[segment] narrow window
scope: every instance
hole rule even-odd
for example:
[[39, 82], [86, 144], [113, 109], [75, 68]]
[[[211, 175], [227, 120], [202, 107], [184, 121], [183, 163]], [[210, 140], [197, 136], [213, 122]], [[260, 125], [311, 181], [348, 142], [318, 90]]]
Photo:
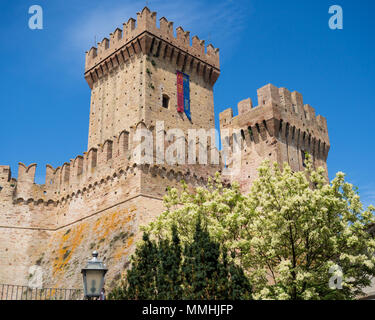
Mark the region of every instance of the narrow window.
[[169, 97], [167, 95], [163, 94], [162, 99], [162, 107], [168, 109], [169, 105]]

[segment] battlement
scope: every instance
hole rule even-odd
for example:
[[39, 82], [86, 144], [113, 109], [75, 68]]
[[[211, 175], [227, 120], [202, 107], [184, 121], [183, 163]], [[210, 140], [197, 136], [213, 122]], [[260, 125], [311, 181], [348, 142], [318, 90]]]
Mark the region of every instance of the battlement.
[[0, 182], [9, 182], [11, 178], [11, 170], [9, 166], [0, 166]]
[[77, 189], [80, 185], [95, 179], [98, 175], [104, 174], [115, 166], [125, 167], [129, 164], [129, 132], [123, 131], [119, 136], [115, 136], [112, 140], [107, 140], [103, 145], [99, 145], [98, 148], [93, 148], [58, 167], [54, 168], [47, 163], [46, 168], [45, 185], [37, 185], [34, 181], [37, 164], [32, 164], [28, 166], [19, 162], [16, 192], [16, 200], [28, 200], [45, 203], [55, 202], [66, 194]]
[[287, 123], [291, 123], [300, 128], [309, 131], [327, 143], [329, 143], [327, 123], [326, 118], [320, 115], [316, 116], [314, 108], [307, 104], [303, 104], [303, 98], [301, 94], [295, 91], [291, 93], [287, 88], [278, 88], [269, 84], [257, 90], [258, 98], [258, 106], [254, 107], [250, 98], [249, 98], [238, 103], [238, 115], [233, 118], [233, 108], [228, 108], [219, 114], [221, 128], [229, 127], [238, 128], [247, 125], [252, 125], [273, 119]]
[[210, 44], [205, 48], [205, 40], [200, 40], [197, 36], [193, 36], [190, 44], [190, 32], [185, 30], [180, 26], [176, 28], [176, 38], [173, 33], [173, 22], [168, 21], [165, 17], [160, 18], [160, 29], [156, 24], [156, 12], [152, 12], [145, 6], [142, 11], [137, 14], [137, 20], [130, 18], [127, 23], [123, 23], [123, 29], [118, 28], [110, 35], [109, 39], [105, 38], [99, 43], [97, 47], [93, 47], [86, 53], [85, 72], [85, 77], [91, 88], [96, 80], [107, 73], [112, 69], [125, 62], [141, 52], [144, 54], [153, 54], [157, 56], [167, 57], [176, 62], [176, 64], [182, 66], [194, 63], [193, 67], [199, 73], [206, 74], [209, 81], [214, 83], [220, 74], [219, 49], [215, 48]]
[[242, 101], [238, 103], [238, 115], [233, 117], [233, 108], [227, 109], [220, 113], [220, 129], [240, 129], [247, 147], [252, 142], [256, 143], [266, 141], [267, 137], [276, 138], [281, 141], [293, 144], [299, 149], [307, 151], [318, 156], [325, 161], [327, 158], [330, 145], [326, 118], [320, 115], [316, 116], [314, 108], [307, 104], [304, 104], [302, 95], [296, 91], [291, 93], [287, 88], [278, 88], [269, 84], [257, 90], [258, 98], [258, 106], [254, 107], [250, 98]]
[[[48, 164], [46, 166], [45, 184], [41, 185], [35, 184], [36, 163], [28, 166], [19, 162], [18, 171], [18, 178], [15, 182], [16, 188], [13, 200], [17, 203], [30, 203], [56, 206], [60, 202], [82, 193], [97, 184], [130, 171], [134, 172], [137, 168], [152, 175], [158, 175], [162, 177], [168, 176], [169, 181], [174, 180], [178, 182], [182, 179], [197, 185], [203, 185], [208, 176], [213, 176], [216, 171], [220, 171], [220, 154], [216, 147], [208, 139], [207, 152], [207, 164], [213, 157], [217, 156], [218, 161], [217, 165], [210, 165], [188, 164], [188, 141], [185, 141], [185, 164], [158, 164], [156, 149], [155, 127], [151, 126], [147, 128], [144, 123], [140, 122], [136, 126], [132, 126], [129, 132], [125, 130], [117, 136], [107, 140], [96, 148], [92, 148], [59, 167], [55, 168]], [[134, 135], [139, 126], [151, 131], [154, 137], [154, 145], [153, 164], [142, 164], [137, 160], [139, 155], [136, 151], [138, 143], [133, 143]], [[11, 181], [11, 175], [9, 166], [0, 166], [0, 181]], [[164, 131], [164, 147], [165, 151], [172, 143], [167, 138]], [[201, 154], [200, 141], [196, 139], [196, 155]]]

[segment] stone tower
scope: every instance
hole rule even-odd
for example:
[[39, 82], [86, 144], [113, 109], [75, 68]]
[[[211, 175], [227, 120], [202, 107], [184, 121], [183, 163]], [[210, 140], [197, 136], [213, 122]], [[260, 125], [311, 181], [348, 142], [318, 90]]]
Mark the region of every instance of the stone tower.
[[[109, 268], [106, 279], [108, 285], [119, 277], [128, 261], [136, 240], [140, 238], [139, 226], [148, 223], [164, 210], [163, 199], [167, 187], [178, 186], [183, 178], [189, 187], [204, 186], [208, 177], [221, 169], [219, 165], [195, 164], [139, 163], [133, 154], [137, 144], [133, 138], [139, 127], [145, 128], [154, 135], [162, 133], [163, 153], [173, 143], [164, 135], [170, 129], [178, 128], [185, 134], [190, 129], [214, 129], [213, 87], [220, 74], [218, 49], [193, 36], [191, 46], [189, 33], [178, 27], [174, 36], [173, 23], [164, 18], [160, 18], [160, 29], [156, 25], [156, 14], [146, 7], [138, 14], [137, 20], [131, 19], [123, 25], [123, 30], [117, 29], [110, 35], [110, 39], [103, 39], [97, 48], [92, 48], [86, 53], [85, 78], [91, 89], [91, 99], [88, 150], [62, 163], [57, 169], [47, 164], [45, 184], [37, 185], [34, 180], [37, 165], [19, 163], [17, 180], [13, 177], [9, 166], [0, 166], [0, 284], [27, 285], [31, 270], [41, 268], [43, 275], [43, 287], [81, 288], [80, 270], [93, 249], [97, 249]], [[183, 82], [183, 104], [189, 101], [190, 113], [180, 109], [181, 97], [178, 93], [180, 75], [189, 84], [187, 93]], [[164, 128], [159, 128], [157, 122], [163, 122]], [[199, 143], [194, 144], [197, 150]]]
[[[180, 27], [176, 28], [176, 38], [173, 32], [173, 23], [164, 18], [160, 18], [160, 29], [156, 25], [156, 14], [146, 7], [137, 15], [137, 22], [132, 17], [123, 26], [123, 30], [117, 29], [110, 35], [110, 39], [104, 38], [97, 48], [91, 48], [86, 54], [85, 77], [91, 89], [91, 102], [88, 149], [96, 147], [124, 130], [129, 131], [131, 127], [141, 122], [148, 128], [154, 126], [156, 120], [165, 121], [165, 129], [174, 128], [186, 129], [191, 128], [214, 128], [213, 86], [220, 74], [218, 49], [209, 44], [205, 50], [205, 42], [194, 35], [191, 45], [189, 32]], [[191, 122], [185, 114], [177, 111], [177, 71], [184, 72], [190, 76], [190, 96]]]
[[238, 115], [234, 118], [232, 107], [220, 113], [220, 126], [222, 133], [225, 128], [230, 131], [231, 143], [238, 141], [240, 148], [240, 158], [236, 164], [239, 170], [230, 178], [239, 182], [243, 192], [249, 192], [251, 183], [257, 176], [257, 168], [265, 158], [280, 164], [288, 162], [292, 170], [297, 171], [304, 170], [305, 151], [311, 155], [315, 167], [321, 166], [325, 167], [328, 178], [326, 161], [330, 147], [326, 119], [320, 115], [316, 116], [314, 108], [307, 104], [303, 103], [302, 95], [297, 92], [291, 92], [284, 88], [278, 88], [270, 83], [257, 91], [258, 99], [258, 106], [254, 108], [251, 99], [247, 99], [238, 103]]
[[[41, 270], [44, 288], [81, 288], [81, 270], [92, 250], [96, 249], [109, 268], [105, 283], [111, 287], [129, 264], [129, 258], [141, 234], [139, 227], [151, 221], [164, 210], [163, 200], [167, 187], [179, 186], [182, 179], [192, 188], [207, 185], [207, 178], [225, 168], [218, 155], [219, 162], [214, 164], [209, 160], [207, 164], [186, 162], [173, 164], [164, 162], [139, 163], [135, 156], [137, 128], [147, 128], [153, 138], [161, 134], [163, 143], [159, 150], [166, 151], [174, 144], [165, 134], [171, 129], [178, 129], [189, 137], [190, 129], [197, 129], [207, 135], [215, 127], [214, 116], [213, 87], [220, 74], [219, 53], [212, 45], [205, 46], [204, 41], [195, 36], [190, 40], [189, 33], [178, 27], [174, 36], [173, 23], [164, 18], [160, 18], [160, 28], [156, 24], [156, 14], [146, 7], [138, 14], [137, 20], [131, 19], [98, 44], [98, 48], [92, 48], [86, 53], [85, 78], [91, 89], [89, 135], [87, 152], [61, 162], [57, 169], [47, 164], [45, 183], [38, 186], [34, 180], [37, 165], [19, 163], [17, 180], [13, 177], [9, 166], [0, 166], [0, 284], [28, 285], [32, 270]], [[247, 192], [256, 175], [256, 169], [263, 159], [269, 158], [280, 163], [287, 161], [294, 170], [302, 170], [304, 151], [311, 153], [315, 164], [325, 166], [330, 145], [325, 117], [316, 116], [313, 108], [304, 104], [299, 93], [268, 85], [258, 90], [258, 107], [253, 108], [250, 98], [238, 104], [239, 114], [234, 118], [232, 108], [220, 113], [220, 128], [231, 132], [231, 142], [240, 141], [240, 162], [235, 164], [238, 173], [230, 178], [240, 182], [243, 191]], [[207, 146], [199, 141], [184, 138], [185, 151], [195, 150], [194, 157], [207, 147], [211, 150], [211, 157], [219, 153], [210, 139]]]

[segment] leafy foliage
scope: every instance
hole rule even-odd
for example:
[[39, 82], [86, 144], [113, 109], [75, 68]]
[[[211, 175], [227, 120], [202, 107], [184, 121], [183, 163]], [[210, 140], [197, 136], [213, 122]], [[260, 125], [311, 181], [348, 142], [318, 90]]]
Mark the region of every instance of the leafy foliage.
[[187, 244], [182, 250], [176, 227], [172, 227], [172, 240], [164, 239], [157, 242], [150, 240], [148, 234], [144, 232], [143, 242], [139, 245], [133, 258], [132, 268], [127, 273], [127, 278], [109, 294], [109, 299], [134, 299], [138, 300], [155, 299], [169, 300], [188, 299], [192, 300], [217, 299], [244, 299], [250, 297], [251, 289], [249, 282], [242, 269], [226, 259], [226, 250], [222, 252], [219, 244], [211, 240], [207, 231], [202, 229], [200, 218], [195, 225], [194, 241]]
[[[189, 244], [196, 243], [195, 221], [201, 216], [203, 226], [213, 240], [221, 244], [229, 251], [229, 261], [235, 262], [244, 269], [253, 286], [253, 297], [257, 299], [352, 299], [358, 295], [362, 294], [363, 288], [369, 285], [371, 277], [375, 275], [375, 242], [368, 230], [375, 222], [373, 205], [364, 211], [359, 196], [352, 184], [345, 182], [345, 175], [340, 171], [329, 184], [323, 168], [314, 169], [309, 155], [306, 155], [305, 170], [300, 172], [293, 172], [286, 163], [281, 170], [277, 164], [272, 165], [266, 160], [259, 168], [259, 177], [253, 184], [249, 195], [242, 195], [236, 182], [229, 188], [224, 187], [219, 174], [209, 184], [208, 188], [199, 188], [189, 193], [186, 183], [182, 183], [182, 190], [170, 189], [164, 199], [167, 210], [154, 221], [143, 229], [153, 237], [164, 239], [171, 239], [171, 226], [175, 225], [182, 242]], [[329, 271], [335, 266], [339, 266], [343, 272], [342, 289], [331, 289], [328, 284], [334, 274]], [[193, 253], [185, 250], [185, 267]], [[192, 289], [188, 288], [195, 292], [200, 292], [199, 287]], [[188, 275], [190, 269], [186, 269], [184, 274]], [[200, 273], [198, 279], [204, 279]]]

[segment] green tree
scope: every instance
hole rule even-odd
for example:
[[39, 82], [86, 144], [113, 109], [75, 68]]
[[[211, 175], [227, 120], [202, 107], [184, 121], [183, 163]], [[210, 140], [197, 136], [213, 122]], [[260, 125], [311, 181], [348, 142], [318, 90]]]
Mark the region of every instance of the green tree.
[[220, 244], [212, 240], [207, 230], [202, 229], [200, 217], [195, 225], [194, 241], [186, 245], [184, 253], [184, 262], [182, 266], [183, 286], [184, 286], [183, 299], [198, 300], [208, 299], [212, 300], [219, 299], [243, 299], [250, 298], [251, 290], [251, 286], [242, 269], [237, 266], [232, 262], [228, 264], [227, 253], [226, 249], [221, 250]]
[[172, 242], [167, 239], [162, 239], [159, 241], [158, 252], [158, 266], [156, 271], [158, 299], [167, 300], [175, 300], [181, 298], [182, 290], [181, 286], [182, 280], [180, 270], [180, 266], [182, 262], [181, 246], [176, 227], [172, 225]]
[[251, 286], [242, 269], [237, 266], [232, 262], [228, 263], [226, 256], [226, 250], [222, 251], [219, 244], [211, 240], [207, 231], [202, 228], [200, 218], [195, 225], [194, 241], [186, 244], [182, 250], [176, 227], [172, 227], [172, 240], [162, 239], [157, 242], [152, 241], [145, 232], [143, 241], [138, 247], [134, 256], [131, 268], [127, 273], [127, 278], [109, 294], [109, 299], [139, 299], [143, 300], [150, 299], [176, 300], [183, 299], [201, 300], [210, 299], [245, 299], [251, 297]]
[[[240, 240], [236, 244], [242, 254], [242, 264], [249, 270], [258, 270], [250, 273], [250, 277], [259, 289], [257, 293], [257, 298], [284, 299], [351, 299], [362, 293], [362, 289], [370, 284], [370, 278], [375, 275], [374, 256], [375, 243], [368, 231], [368, 227], [374, 222], [373, 207], [363, 212], [359, 196], [353, 189], [352, 185], [344, 181], [344, 173], [338, 173], [331, 183], [327, 183], [323, 168], [314, 169], [309, 158], [304, 172], [293, 172], [286, 164], [282, 170], [275, 164], [272, 169], [267, 162], [259, 170], [259, 179], [254, 183], [247, 202], [248, 210], [244, 215], [246, 219], [242, 225]], [[342, 289], [328, 287], [335, 266], [343, 270]]]
[[158, 248], [155, 242], [150, 239], [148, 234], [144, 233], [141, 245], [136, 248], [136, 252], [132, 257], [132, 267], [127, 272], [126, 280], [122, 279], [120, 285], [112, 290], [108, 295], [108, 299], [112, 299], [119, 300], [123, 299], [130, 300], [136, 300], [157, 299], [158, 293], [156, 287], [156, 276], [155, 271], [158, 264]]
[[[294, 173], [286, 163], [281, 170], [276, 163], [272, 166], [267, 160], [260, 166], [258, 179], [254, 182], [248, 195], [242, 195], [237, 184], [233, 183], [231, 187], [224, 187], [218, 174], [207, 188], [198, 188], [192, 192], [188, 191], [186, 184], [181, 185], [183, 190], [171, 189], [164, 199], [167, 210], [154, 221], [143, 229], [162, 239], [170, 237], [170, 225], [175, 224], [182, 241], [192, 243], [194, 236], [195, 220], [200, 216], [212, 240], [220, 243], [227, 248], [230, 256], [229, 261], [234, 261], [244, 269], [253, 287], [253, 297], [257, 299], [352, 299], [358, 295], [362, 294], [363, 288], [370, 284], [370, 280], [375, 274], [375, 241], [367, 230], [375, 222], [373, 205], [364, 211], [359, 196], [353, 185], [345, 181], [345, 175], [340, 171], [329, 184], [323, 168], [314, 169], [310, 157], [306, 156], [306, 170]], [[331, 289], [329, 285], [333, 270], [339, 266], [343, 272], [342, 289]]]

